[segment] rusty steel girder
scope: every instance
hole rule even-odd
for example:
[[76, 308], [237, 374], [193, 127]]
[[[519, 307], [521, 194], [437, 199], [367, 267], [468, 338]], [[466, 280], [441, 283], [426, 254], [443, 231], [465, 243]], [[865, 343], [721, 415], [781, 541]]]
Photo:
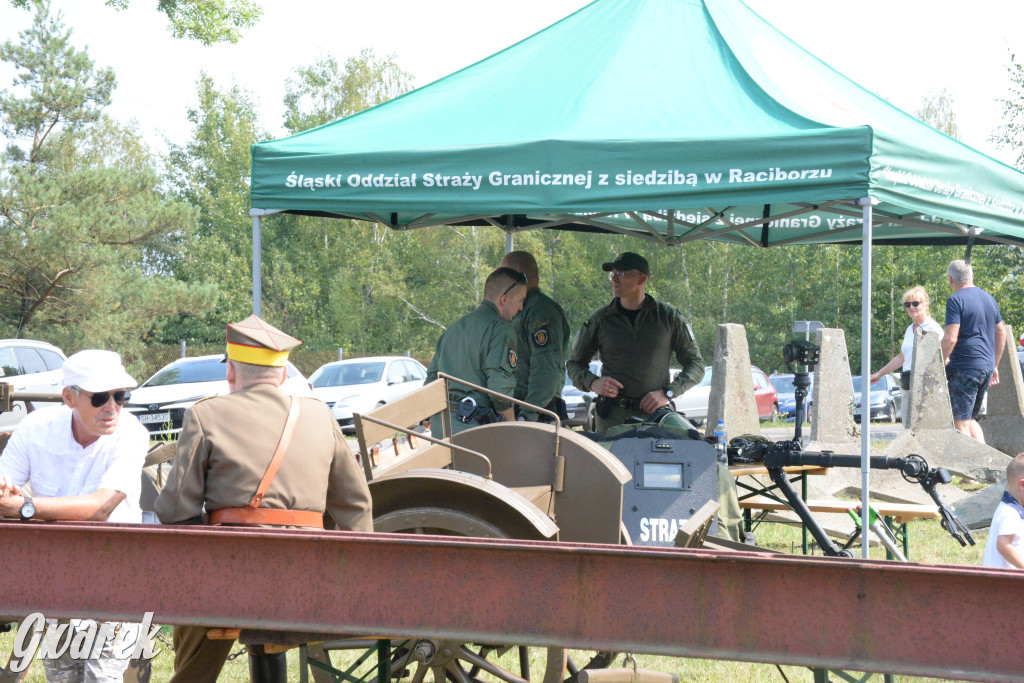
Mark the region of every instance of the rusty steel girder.
[[1024, 573], [988, 569], [735, 552], [377, 534], [227, 528], [0, 522], [0, 552], [7, 561], [0, 601], [1, 614], [135, 619], [152, 610], [155, 623], [268, 628], [552, 646], [750, 661], [982, 680], [1020, 680], [1024, 664], [1018, 640], [1019, 596], [1024, 594]]

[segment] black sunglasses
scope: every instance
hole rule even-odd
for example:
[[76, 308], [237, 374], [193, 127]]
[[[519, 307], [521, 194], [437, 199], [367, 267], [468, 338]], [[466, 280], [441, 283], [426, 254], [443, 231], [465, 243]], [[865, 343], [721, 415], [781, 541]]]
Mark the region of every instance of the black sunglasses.
[[905, 308], [918, 307], [921, 303], [922, 302], [916, 301], [904, 301], [903, 304]]
[[95, 408], [99, 408], [105, 405], [113, 395], [115, 403], [120, 406], [130, 399], [131, 393], [126, 390], [120, 390], [113, 392], [101, 392], [89, 393], [77, 387], [72, 388], [81, 395], [84, 395], [90, 398], [91, 405]]
[[525, 286], [528, 282], [527, 277], [525, 273], [518, 273], [518, 276], [512, 284], [503, 292], [502, 296], [506, 295], [515, 287], [520, 284]]

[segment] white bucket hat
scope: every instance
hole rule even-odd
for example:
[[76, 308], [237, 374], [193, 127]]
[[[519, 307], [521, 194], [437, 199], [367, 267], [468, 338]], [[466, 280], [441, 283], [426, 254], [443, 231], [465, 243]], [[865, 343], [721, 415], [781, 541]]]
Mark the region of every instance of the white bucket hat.
[[137, 382], [126, 371], [121, 362], [120, 356], [116, 352], [101, 350], [85, 350], [74, 354], [65, 360], [63, 367], [63, 378], [62, 385], [66, 387], [75, 386], [92, 393], [118, 389], [131, 389], [137, 387]]

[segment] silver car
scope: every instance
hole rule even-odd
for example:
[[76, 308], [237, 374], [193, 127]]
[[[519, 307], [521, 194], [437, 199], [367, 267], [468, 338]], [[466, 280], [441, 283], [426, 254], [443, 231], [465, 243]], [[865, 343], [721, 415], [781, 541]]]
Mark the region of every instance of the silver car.
[[[66, 357], [62, 350], [57, 347], [45, 342], [21, 339], [0, 340], [0, 381], [11, 384], [14, 392], [37, 393], [60, 393], [63, 374], [62, 368]], [[21, 401], [13, 403], [11, 412], [0, 413], [0, 431], [9, 431], [17, 425], [32, 407], [41, 407], [47, 404], [27, 406]]]

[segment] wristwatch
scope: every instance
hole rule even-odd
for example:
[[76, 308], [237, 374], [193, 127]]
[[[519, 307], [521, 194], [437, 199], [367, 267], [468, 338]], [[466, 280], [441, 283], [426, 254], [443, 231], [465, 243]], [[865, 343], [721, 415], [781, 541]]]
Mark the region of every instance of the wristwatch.
[[36, 509], [32, 497], [26, 494], [23, 494], [24, 502], [20, 509], [20, 519], [23, 521], [27, 521], [33, 518], [36, 513]]
[[666, 389], [664, 392], [667, 398], [671, 399], [670, 400], [674, 398], [676, 394], [675, 393], [672, 389]]

